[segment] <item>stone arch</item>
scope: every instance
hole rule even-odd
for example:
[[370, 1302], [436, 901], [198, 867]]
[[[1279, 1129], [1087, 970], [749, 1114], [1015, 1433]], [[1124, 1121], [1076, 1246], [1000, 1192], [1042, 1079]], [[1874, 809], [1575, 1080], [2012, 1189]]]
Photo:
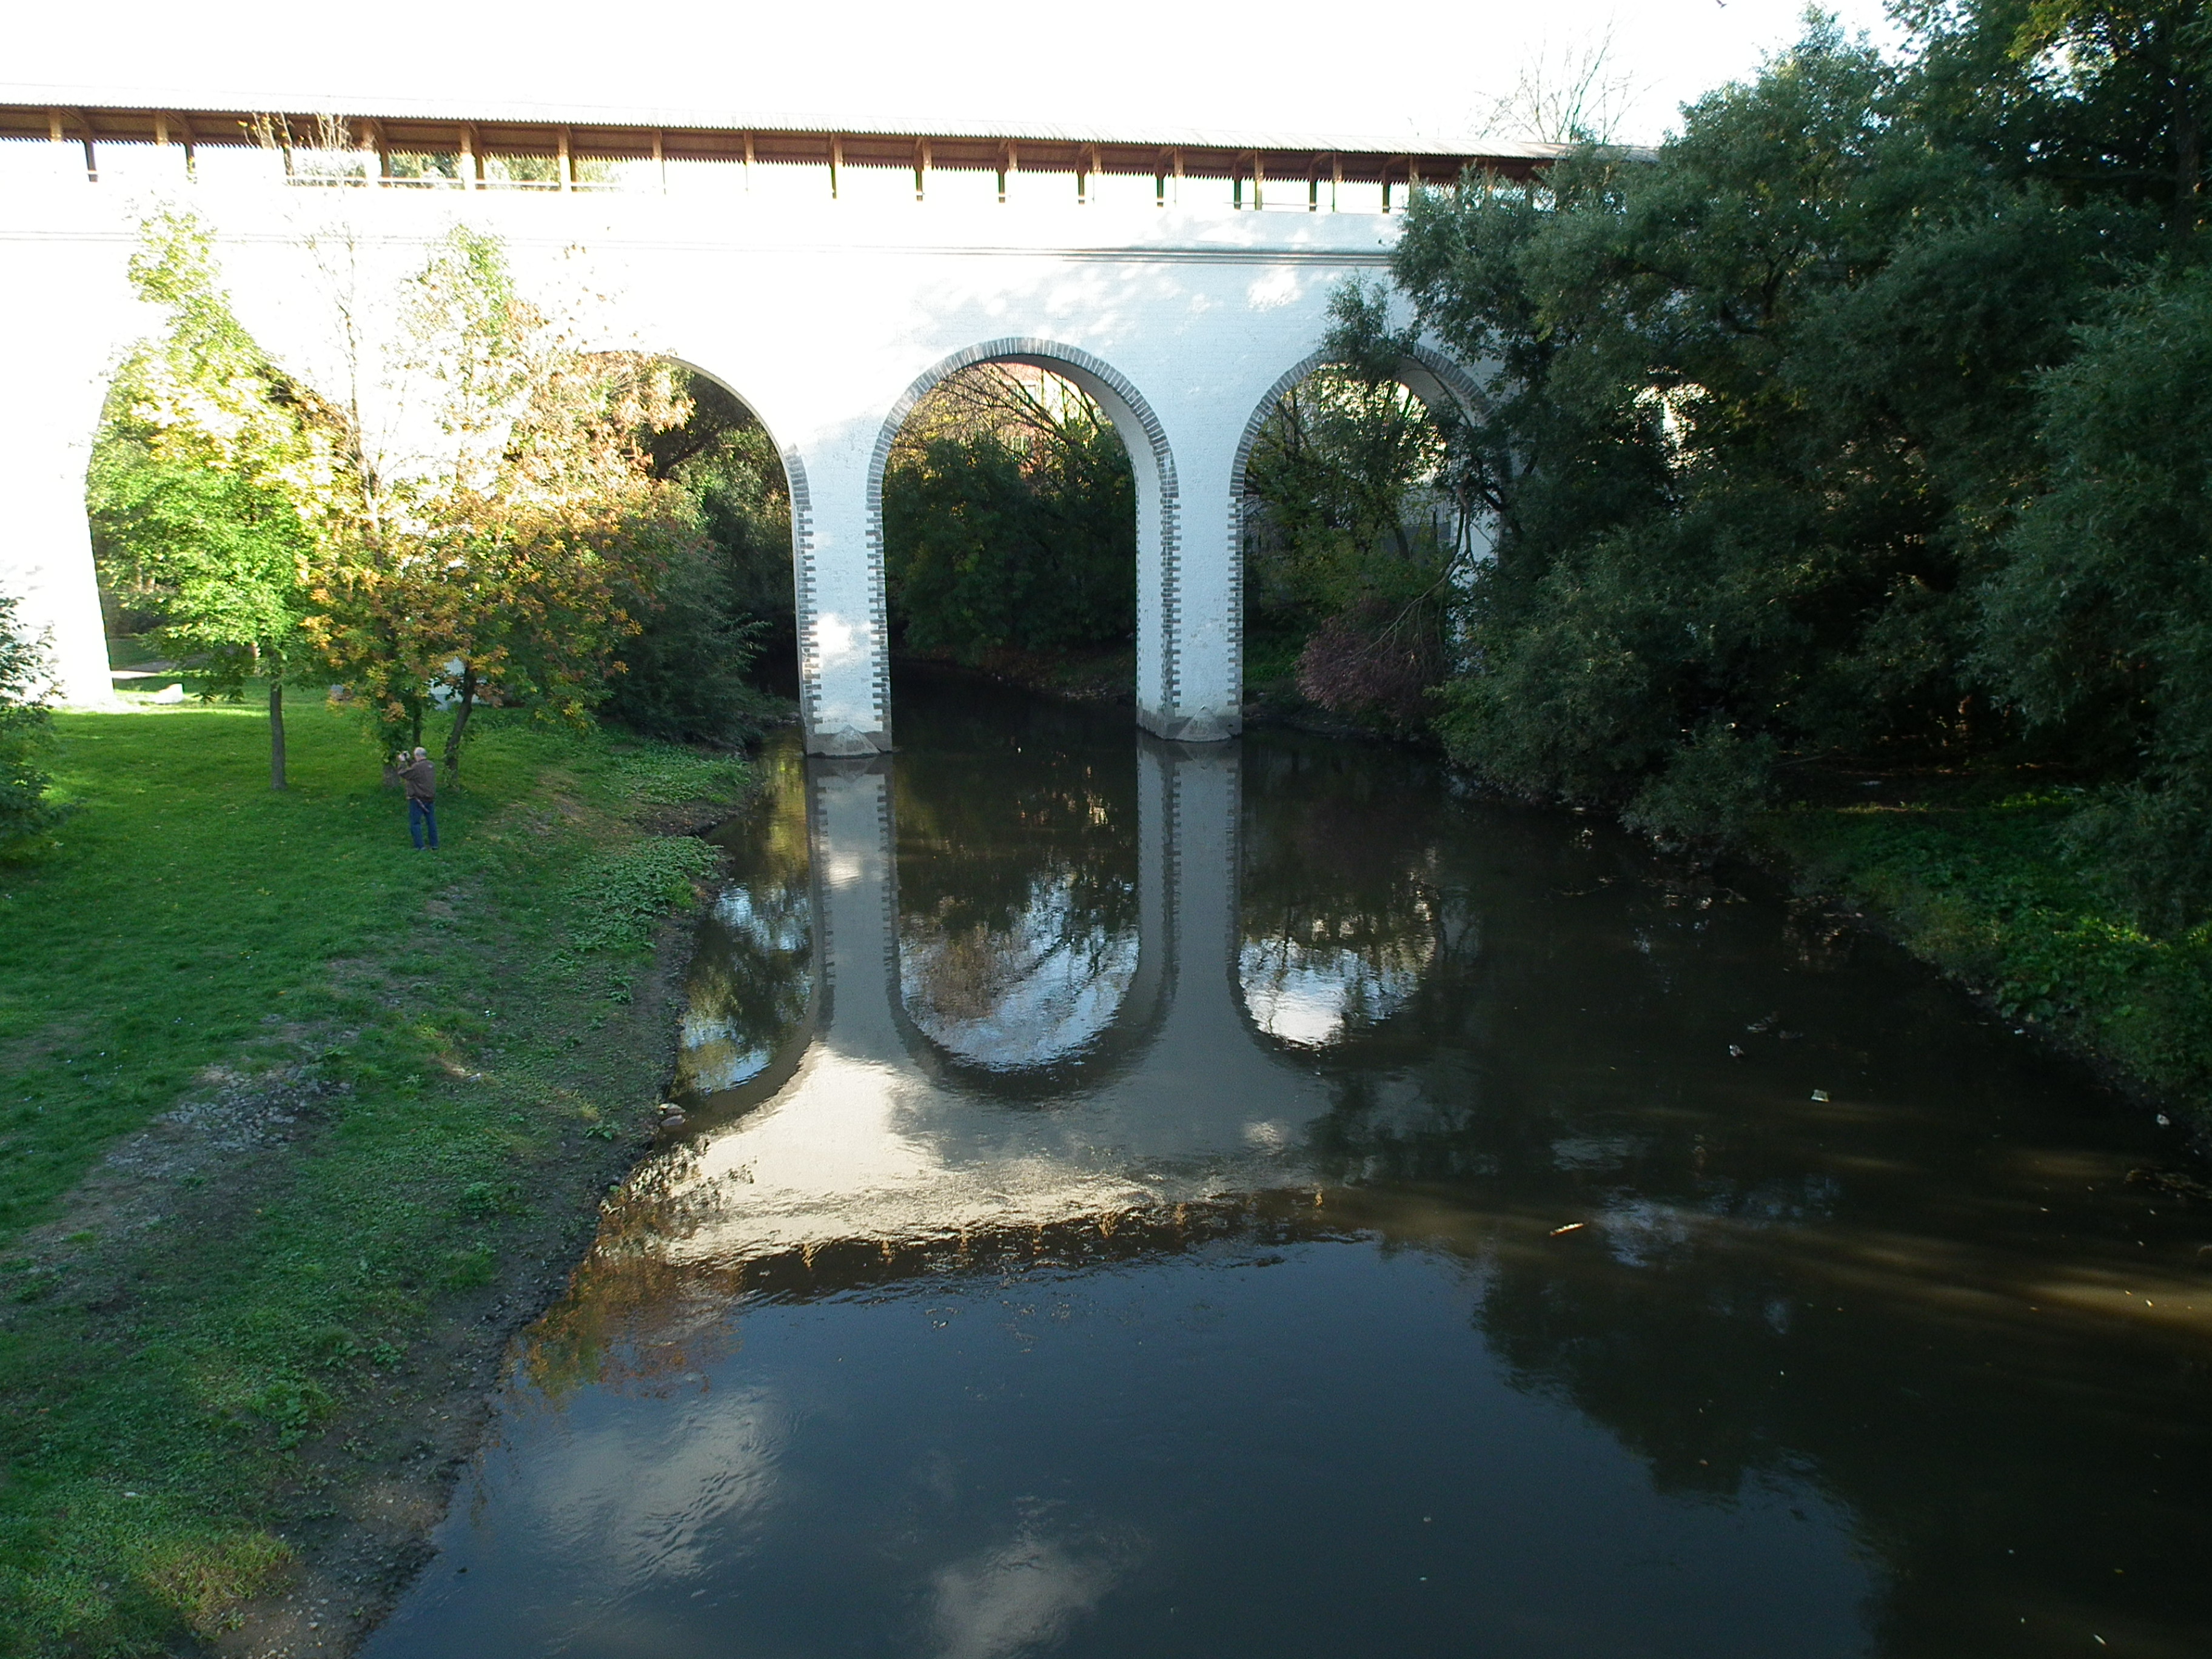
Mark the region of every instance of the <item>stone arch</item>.
[[[1480, 385], [1463, 367], [1430, 348], [1416, 343], [1396, 367], [1397, 379], [1426, 404], [1447, 403], [1466, 411], [1483, 401]], [[1280, 375], [1262, 397], [1245, 424], [1236, 451], [1231, 477], [1232, 512], [1240, 512], [1244, 472], [1260, 432], [1282, 398], [1311, 374], [1337, 361], [1333, 354], [1325, 349], [1314, 352]]]
[[[869, 465], [866, 490], [867, 550], [878, 638], [887, 638], [885, 560], [882, 514], [884, 481], [891, 449], [904, 422], [927, 393], [952, 374], [979, 363], [1006, 362], [1039, 368], [1073, 382], [1100, 406], [1123, 441], [1137, 476], [1138, 534], [1139, 720], [1155, 732], [1175, 721], [1182, 706], [1180, 493], [1174, 458], [1162, 422], [1134, 384], [1111, 365], [1080, 348], [1036, 337], [1010, 337], [975, 344], [939, 361], [917, 378], [891, 407], [881, 428]], [[889, 708], [887, 653], [878, 653], [878, 706]]]
[[811, 733], [816, 727], [821, 698], [819, 648], [804, 619], [811, 615], [816, 579], [812, 507], [805, 465], [798, 447], [778, 438], [774, 427], [757, 405], [724, 377], [698, 363], [673, 353], [660, 353], [662, 358], [714, 383], [753, 416], [765, 430], [784, 467], [790, 501], [795, 613], [797, 626], [802, 729]]
[[[1231, 603], [1231, 635], [1239, 672], [1242, 668], [1244, 581], [1243, 566], [1247, 494], [1244, 485], [1248, 464], [1260, 433], [1282, 398], [1313, 373], [1337, 361], [1326, 349], [1312, 353], [1280, 375], [1263, 395], [1246, 422], [1236, 449], [1230, 481], [1228, 532]], [[1399, 381], [1431, 408], [1443, 403], [1467, 412], [1479, 406], [1484, 398], [1480, 385], [1465, 368], [1432, 349], [1416, 343], [1395, 368]]]

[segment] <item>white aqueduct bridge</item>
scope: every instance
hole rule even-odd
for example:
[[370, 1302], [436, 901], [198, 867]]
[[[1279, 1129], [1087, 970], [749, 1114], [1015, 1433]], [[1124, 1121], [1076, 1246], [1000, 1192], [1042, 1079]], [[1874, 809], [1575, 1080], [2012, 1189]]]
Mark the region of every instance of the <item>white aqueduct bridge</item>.
[[[1340, 140], [1319, 147], [1206, 136], [1139, 143], [1072, 136], [764, 131], [699, 121], [595, 125], [426, 115], [321, 115], [0, 105], [0, 497], [8, 506], [0, 582], [50, 635], [61, 696], [89, 706], [112, 700], [83, 504], [90, 441], [116, 362], [155, 323], [125, 279], [138, 216], [161, 198], [191, 206], [216, 230], [225, 278], [245, 324], [293, 372], [327, 392], [338, 382], [327, 255], [319, 263], [305, 240], [346, 247], [367, 291], [389, 291], [457, 222], [502, 236], [526, 286], [596, 293], [598, 343], [667, 354], [720, 381], [761, 418], [781, 453], [790, 481], [805, 743], [817, 755], [867, 755], [891, 746], [880, 487], [890, 445], [906, 414], [944, 376], [978, 362], [1033, 364], [1067, 378], [1099, 402], [1130, 451], [1139, 494], [1139, 721], [1161, 737], [1205, 742], [1236, 733], [1241, 700], [1240, 556], [1243, 465], [1256, 430], [1282, 394], [1319, 365], [1331, 289], [1385, 265], [1407, 191], [1474, 166], [1525, 177], [1551, 146], [1419, 153]], [[1424, 398], [1466, 398], [1472, 386], [1446, 360], [1421, 349], [1401, 373]], [[619, 168], [619, 188], [588, 184]]]

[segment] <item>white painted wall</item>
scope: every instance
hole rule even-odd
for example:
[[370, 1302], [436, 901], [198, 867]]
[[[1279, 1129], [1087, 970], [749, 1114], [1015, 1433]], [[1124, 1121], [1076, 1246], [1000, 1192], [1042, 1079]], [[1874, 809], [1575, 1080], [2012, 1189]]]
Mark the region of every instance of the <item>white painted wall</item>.
[[1330, 289], [1348, 274], [1380, 275], [1397, 221], [1365, 214], [1243, 213], [1137, 205], [791, 199], [787, 197], [286, 188], [258, 177], [128, 189], [86, 183], [74, 146], [0, 146], [0, 580], [51, 633], [62, 695], [93, 705], [111, 696], [82, 501], [89, 441], [115, 361], [151, 325], [124, 282], [136, 217], [162, 194], [210, 222], [240, 315], [269, 349], [327, 395], [341, 391], [328, 285], [301, 242], [309, 234], [351, 236], [367, 289], [384, 289], [419, 262], [424, 244], [461, 220], [503, 237], [524, 283], [541, 296], [592, 293], [587, 313], [597, 343], [668, 353], [708, 373], [741, 397], [769, 428], [792, 472], [807, 745], [817, 753], [868, 753], [890, 744], [880, 533], [872, 494], [890, 429], [933, 379], [979, 354], [1019, 358], [1066, 373], [1100, 399], [1133, 450], [1140, 491], [1139, 720], [1162, 735], [1214, 739], [1237, 732], [1242, 681], [1237, 505], [1242, 453], [1255, 419], [1320, 344]]

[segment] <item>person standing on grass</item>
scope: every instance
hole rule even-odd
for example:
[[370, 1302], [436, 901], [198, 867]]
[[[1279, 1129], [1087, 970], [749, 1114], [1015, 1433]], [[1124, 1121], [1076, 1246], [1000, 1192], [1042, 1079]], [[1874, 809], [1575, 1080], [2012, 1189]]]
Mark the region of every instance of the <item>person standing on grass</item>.
[[439, 844], [434, 811], [435, 769], [426, 748], [415, 747], [410, 758], [403, 750], [400, 757], [404, 763], [397, 773], [406, 796], [410, 831], [415, 850], [423, 850], [426, 843], [430, 850], [437, 850]]

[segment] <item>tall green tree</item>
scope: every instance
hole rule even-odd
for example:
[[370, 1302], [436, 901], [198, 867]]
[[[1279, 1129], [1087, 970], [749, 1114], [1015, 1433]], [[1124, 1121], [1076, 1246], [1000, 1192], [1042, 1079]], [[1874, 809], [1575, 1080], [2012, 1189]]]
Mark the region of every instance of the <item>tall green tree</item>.
[[2039, 398], [2045, 443], [2053, 458], [2053, 488], [2023, 515], [2008, 538], [2017, 556], [1988, 583], [1978, 665], [2027, 716], [2116, 781], [2072, 823], [2075, 846], [2115, 896], [2154, 928], [2184, 927], [2212, 909], [2212, 417], [2203, 392], [2212, 381], [2212, 272], [2200, 268], [2178, 272], [2121, 295], [2108, 319], [2082, 331], [2080, 355], [2045, 379]]
[[145, 220], [128, 272], [137, 295], [164, 314], [164, 330], [133, 350], [117, 375], [95, 441], [88, 494], [95, 545], [111, 580], [129, 580], [155, 597], [172, 649], [208, 658], [217, 686], [236, 689], [257, 676], [267, 681], [271, 788], [285, 788], [284, 686], [313, 663], [301, 629], [306, 605], [305, 573], [333, 507], [336, 465], [330, 410], [270, 359], [236, 317], [222, 286], [208, 228], [191, 215], [164, 210]]
[[2111, 195], [2147, 206], [2163, 220], [2172, 246], [2185, 248], [2203, 222], [2208, 128], [2212, 128], [2212, 16], [2201, 0], [1905, 0], [1896, 10], [1914, 32], [1917, 60], [1912, 76], [1917, 119], [1938, 141], [1964, 145], [1990, 167], [2015, 179], [2034, 179], [2074, 203]]
[[709, 378], [685, 369], [678, 374], [677, 392], [689, 410], [682, 422], [641, 434], [654, 477], [672, 483], [695, 509], [697, 533], [676, 551], [640, 611], [641, 630], [623, 650], [625, 672], [614, 681], [605, 712], [634, 730], [681, 741], [730, 742], [755, 735], [781, 711], [752, 682], [756, 665], [771, 653], [785, 665], [794, 660], [796, 638], [789, 494], [783, 463], [763, 426], [735, 398]]
[[1534, 186], [1469, 180], [1413, 203], [1395, 270], [1425, 325], [1469, 362], [1491, 366], [1490, 397], [1462, 438], [1466, 476], [1498, 514], [1498, 558], [1474, 578], [1464, 614], [1469, 671], [1448, 687], [1443, 732], [1459, 757], [1517, 788], [1611, 799], [1663, 835], [1723, 835], [1766, 793], [1778, 758], [1816, 751], [1970, 752], [2003, 732], [2006, 720], [1972, 667], [1978, 584], [2007, 560], [2005, 531], [2042, 483], [2035, 376], [2071, 351], [2071, 331], [2157, 235], [2148, 217], [2116, 196], [2074, 203], [2039, 179], [2000, 176], [1972, 147], [1942, 138], [1920, 115], [1925, 81], [1821, 21], [1750, 83], [1722, 88], [1685, 111], [1683, 131], [1650, 158], [1586, 147]]

